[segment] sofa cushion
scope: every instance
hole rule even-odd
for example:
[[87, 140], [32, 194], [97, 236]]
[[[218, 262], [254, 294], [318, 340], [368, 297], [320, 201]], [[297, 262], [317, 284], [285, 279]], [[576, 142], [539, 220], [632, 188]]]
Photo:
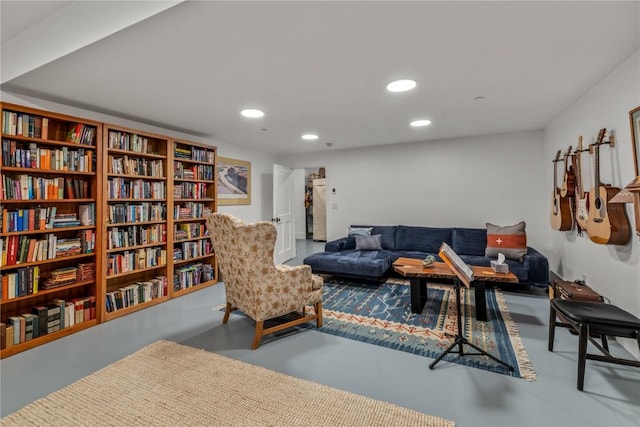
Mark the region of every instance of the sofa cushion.
[[341, 252], [319, 252], [308, 256], [303, 260], [303, 264], [310, 265], [314, 273], [329, 273], [337, 275], [377, 278], [384, 275], [389, 269], [392, 263], [392, 257], [390, 251], [365, 251], [345, 250]]
[[438, 253], [443, 241], [451, 246], [451, 240], [452, 228], [437, 228], [429, 227], [409, 226], [399, 225], [396, 241], [396, 250], [402, 250], [417, 251], [429, 253]]
[[371, 236], [372, 227], [350, 227], [348, 233], [348, 237], [365, 236]]
[[[397, 226], [381, 226], [359, 225], [353, 225], [350, 227], [359, 228], [372, 228], [371, 235], [381, 234], [381, 245], [384, 250], [395, 250], [396, 234]], [[355, 248], [355, 239], [354, 241], [353, 248]]]
[[369, 251], [382, 250], [381, 243], [381, 235], [377, 235], [365, 236], [355, 236], [356, 250], [361, 251]]
[[485, 252], [485, 256], [495, 258], [501, 253], [507, 258], [522, 261], [527, 252], [525, 222], [521, 221], [520, 223], [510, 226], [499, 226], [488, 223], [486, 224], [487, 230], [487, 247]]
[[484, 256], [487, 245], [487, 230], [480, 228], [453, 228], [452, 235], [452, 249], [459, 255], [463, 254], [472, 255]]

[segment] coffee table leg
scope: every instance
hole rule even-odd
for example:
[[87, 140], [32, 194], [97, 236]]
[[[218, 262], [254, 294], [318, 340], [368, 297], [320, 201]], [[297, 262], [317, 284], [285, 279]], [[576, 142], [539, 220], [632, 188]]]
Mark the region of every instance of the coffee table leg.
[[415, 278], [410, 278], [411, 294], [411, 309], [413, 313], [421, 313], [427, 299], [427, 295], [426, 278]]
[[475, 299], [476, 319], [482, 321], [487, 321], [487, 315], [486, 292], [485, 294], [486, 287], [486, 283], [482, 281], [474, 281]]

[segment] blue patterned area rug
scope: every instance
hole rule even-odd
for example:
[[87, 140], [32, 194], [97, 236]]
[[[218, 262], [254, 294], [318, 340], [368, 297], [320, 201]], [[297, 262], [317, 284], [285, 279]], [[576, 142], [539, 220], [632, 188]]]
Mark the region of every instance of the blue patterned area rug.
[[[332, 277], [324, 279], [323, 313], [324, 325], [319, 329], [310, 323], [305, 326], [311, 329], [368, 343], [408, 352], [436, 359], [455, 339], [449, 334], [455, 334], [457, 329], [457, 314], [454, 287], [432, 283], [428, 284], [428, 299], [421, 314], [412, 313], [410, 307], [410, 287], [408, 281], [391, 278], [384, 284], [347, 281]], [[532, 381], [536, 379], [536, 374], [523, 345], [516, 325], [510, 317], [502, 291], [487, 288], [487, 321], [476, 321], [475, 315], [474, 291], [463, 287], [461, 300], [463, 309], [464, 336], [471, 342], [489, 353], [513, 366], [514, 372], [485, 356], [471, 355], [459, 356], [456, 352], [446, 355], [440, 365], [445, 361], [496, 372]], [[469, 346], [464, 346], [464, 351], [477, 352]]]

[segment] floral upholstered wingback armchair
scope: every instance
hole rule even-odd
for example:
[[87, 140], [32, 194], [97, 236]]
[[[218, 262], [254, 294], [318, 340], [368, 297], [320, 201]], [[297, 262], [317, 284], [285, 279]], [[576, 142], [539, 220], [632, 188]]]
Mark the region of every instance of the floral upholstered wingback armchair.
[[[222, 324], [227, 323], [231, 311], [239, 309], [256, 322], [256, 328], [252, 349], [257, 348], [263, 336], [306, 322], [315, 320], [318, 327], [322, 327], [322, 292], [323, 278], [312, 274], [310, 266], [304, 265], [297, 266], [275, 265], [273, 257], [276, 239], [276, 227], [271, 223], [265, 221], [247, 224], [227, 213], [213, 213], [207, 219], [207, 226], [217, 259], [226, 293], [226, 309]], [[302, 313], [293, 320], [264, 329], [264, 321], [295, 312]], [[314, 312], [310, 313], [305, 307], [314, 306]]]

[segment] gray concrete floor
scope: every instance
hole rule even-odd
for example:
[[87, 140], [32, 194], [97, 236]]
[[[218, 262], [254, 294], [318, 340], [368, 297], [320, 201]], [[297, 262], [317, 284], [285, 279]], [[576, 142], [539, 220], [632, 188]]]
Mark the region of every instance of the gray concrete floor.
[[[94, 327], [0, 361], [0, 413], [5, 416], [35, 400], [71, 383], [160, 339], [168, 340], [200, 348], [298, 377], [453, 420], [461, 427], [472, 426], [640, 426], [640, 369], [636, 368], [588, 361], [584, 393], [576, 389], [577, 338], [564, 330], [557, 330], [554, 353], [547, 352], [548, 299], [544, 291], [535, 293], [505, 292], [508, 308], [517, 324], [526, 349], [537, 372], [537, 380], [533, 382], [441, 361], [433, 371], [428, 368], [431, 359], [322, 333], [314, 330], [304, 330], [264, 339], [262, 345], [255, 351], [250, 350], [255, 325], [248, 319], [234, 314], [227, 325], [221, 325], [222, 313], [214, 308], [224, 302], [224, 284], [215, 286]], [[298, 256], [288, 264], [298, 264], [306, 254], [322, 249], [323, 243], [298, 240]], [[615, 343], [610, 346], [616, 355], [629, 357], [628, 353]]]

